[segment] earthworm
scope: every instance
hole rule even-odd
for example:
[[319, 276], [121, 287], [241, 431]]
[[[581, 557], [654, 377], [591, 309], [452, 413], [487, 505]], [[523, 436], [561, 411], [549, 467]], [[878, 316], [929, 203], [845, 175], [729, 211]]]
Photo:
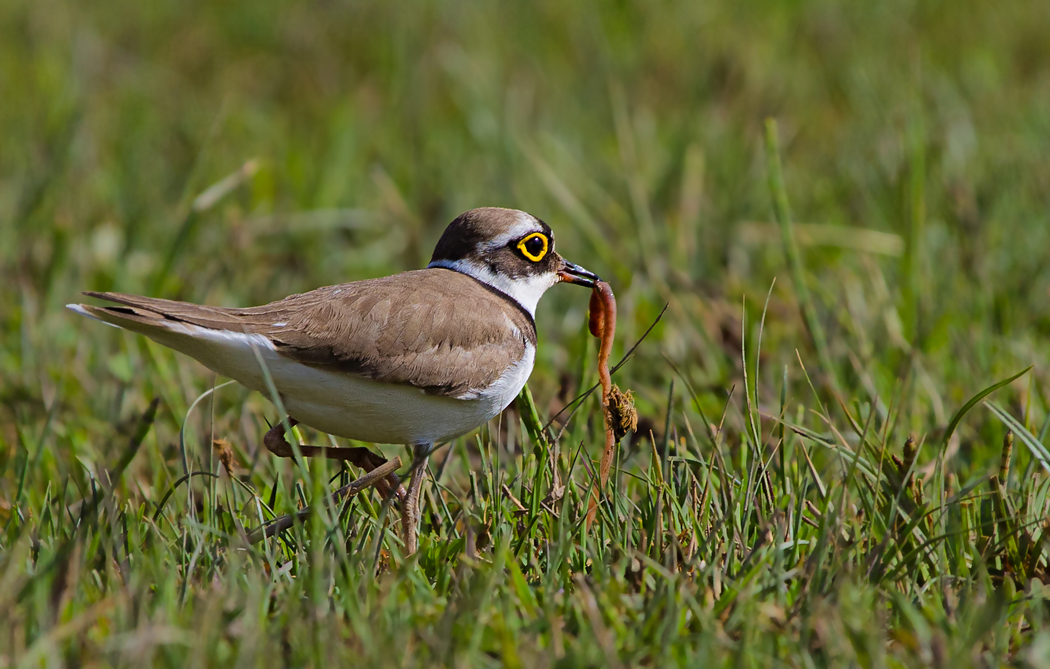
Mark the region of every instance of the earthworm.
[[596, 490], [589, 504], [587, 515], [587, 525], [591, 523], [595, 517], [600, 490], [604, 488], [608, 480], [617, 441], [616, 427], [621, 422], [618, 415], [619, 407], [614, 405], [614, 389], [609, 368], [609, 359], [614, 341], [617, 309], [614, 295], [609, 284], [602, 281], [596, 281], [590, 298], [588, 327], [592, 335], [600, 338], [598, 362], [599, 377], [602, 390], [602, 402], [606, 434], [606, 441], [599, 468], [600, 488]]
[[614, 341], [617, 309], [614, 295], [609, 284], [602, 281], [596, 281], [590, 300], [590, 315], [589, 324], [592, 335], [600, 337], [598, 364], [598, 370], [602, 391], [602, 405], [604, 409], [606, 429], [606, 442], [599, 469], [601, 485], [604, 487], [607, 482], [617, 439], [615, 433], [613, 416], [611, 416], [613, 388], [609, 368], [609, 361]]

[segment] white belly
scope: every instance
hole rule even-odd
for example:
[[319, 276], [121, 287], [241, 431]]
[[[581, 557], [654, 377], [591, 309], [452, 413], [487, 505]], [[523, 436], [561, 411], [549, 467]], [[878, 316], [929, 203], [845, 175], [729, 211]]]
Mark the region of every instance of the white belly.
[[307, 366], [280, 355], [265, 336], [220, 332], [194, 326], [169, 326], [170, 331], [148, 334], [160, 343], [191, 356], [214, 371], [270, 396], [259, 361], [260, 357], [268, 370], [288, 414], [303, 424], [329, 434], [368, 442], [392, 444], [432, 444], [462, 435], [482, 425], [505, 409], [523, 388], [534, 366], [535, 348], [527, 345], [525, 356], [495, 383], [484, 389], [475, 389], [459, 399], [428, 394], [418, 388], [380, 383], [358, 376]]

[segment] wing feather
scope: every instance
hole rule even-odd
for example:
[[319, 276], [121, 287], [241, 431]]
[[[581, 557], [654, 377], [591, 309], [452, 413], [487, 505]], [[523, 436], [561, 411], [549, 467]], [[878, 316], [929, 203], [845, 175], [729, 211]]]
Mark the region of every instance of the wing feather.
[[[466, 397], [495, 383], [506, 369], [525, 358], [527, 346], [537, 341], [532, 318], [512, 300], [465, 275], [447, 269], [431, 268], [381, 278], [321, 288], [258, 307], [234, 309], [115, 293], [85, 293], [124, 306], [89, 309], [155, 327], [163, 327], [165, 321], [182, 322], [205, 328], [264, 335], [280, 354], [301, 363], [360, 375], [379, 382], [413, 386], [429, 393], [454, 397]], [[507, 328], [508, 318], [514, 329]]]

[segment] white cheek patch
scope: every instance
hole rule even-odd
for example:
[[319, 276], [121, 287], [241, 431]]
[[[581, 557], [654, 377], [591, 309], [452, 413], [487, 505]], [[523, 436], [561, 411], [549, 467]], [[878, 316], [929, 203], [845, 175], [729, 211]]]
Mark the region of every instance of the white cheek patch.
[[439, 267], [454, 270], [472, 277], [496, 289], [512, 298], [527, 310], [529, 314], [535, 317], [535, 310], [542, 295], [559, 280], [554, 272], [513, 279], [507, 276], [494, 273], [488, 266], [463, 259], [454, 261], [441, 260], [430, 263], [428, 267]]

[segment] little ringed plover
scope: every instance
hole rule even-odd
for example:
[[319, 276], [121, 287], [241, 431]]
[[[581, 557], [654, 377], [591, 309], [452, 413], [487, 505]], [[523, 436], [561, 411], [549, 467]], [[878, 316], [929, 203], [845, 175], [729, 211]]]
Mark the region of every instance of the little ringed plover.
[[[467, 433], [502, 412], [520, 392], [533, 369], [537, 339], [534, 317], [539, 298], [553, 285], [562, 281], [592, 288], [599, 277], [555, 253], [553, 232], [546, 223], [522, 211], [481, 207], [460, 215], [444, 230], [427, 268], [384, 277], [325, 287], [253, 308], [225, 308], [116, 293], [84, 293], [119, 306], [67, 305], [76, 312], [146, 336], [163, 345], [192, 357], [213, 371], [269, 396], [262, 365], [267, 369], [292, 423], [300, 423], [333, 435], [375, 443], [406, 444], [413, 448], [411, 479], [402, 513], [405, 547], [411, 554], [417, 547], [418, 497], [428, 456], [436, 444]], [[289, 456], [283, 425], [278, 423], [264, 441], [275, 454]], [[337, 458], [353, 449], [324, 449], [324, 455]]]

